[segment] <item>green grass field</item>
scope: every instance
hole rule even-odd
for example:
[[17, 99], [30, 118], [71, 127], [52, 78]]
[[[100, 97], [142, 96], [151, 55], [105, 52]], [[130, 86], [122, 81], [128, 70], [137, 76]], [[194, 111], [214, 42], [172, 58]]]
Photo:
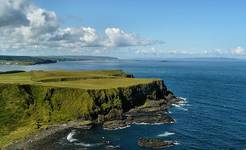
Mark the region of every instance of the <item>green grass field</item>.
[[33, 84], [52, 87], [67, 87], [71, 88], [92, 89], [104, 89], [122, 87], [130, 86], [138, 84], [144, 84], [149, 83], [157, 79], [147, 79], [131, 78], [127, 78], [127, 74], [124, 72], [120, 70], [111, 70], [109, 71], [79, 71], [75, 72], [63, 71], [36, 71], [16, 73], [4, 74], [0, 74], [0, 83], [24, 84]]

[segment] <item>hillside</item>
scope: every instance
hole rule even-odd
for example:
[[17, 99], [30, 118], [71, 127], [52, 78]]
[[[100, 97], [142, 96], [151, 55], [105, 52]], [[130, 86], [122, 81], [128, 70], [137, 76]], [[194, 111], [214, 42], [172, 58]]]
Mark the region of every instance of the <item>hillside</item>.
[[59, 71], [43, 71], [21, 72], [16, 73], [12, 72], [4, 73], [0, 74], [0, 147], [4, 145], [9, 144], [16, 140], [26, 137], [32, 133], [51, 125], [66, 123], [72, 121], [81, 121], [79, 122], [97, 120], [98, 117], [102, 115], [106, 116], [113, 110], [117, 112], [125, 112], [137, 106], [144, 105], [148, 99], [158, 100], [163, 99], [166, 92], [166, 88], [162, 80], [156, 79], [138, 79], [120, 70], [112, 70], [110, 71], [79, 71], [75, 72]]
[[10, 56], [0, 55], [0, 65], [29, 65], [44, 64], [51, 63], [55, 63], [58, 61], [54, 60], [45, 58], [36, 57], [26, 56]]

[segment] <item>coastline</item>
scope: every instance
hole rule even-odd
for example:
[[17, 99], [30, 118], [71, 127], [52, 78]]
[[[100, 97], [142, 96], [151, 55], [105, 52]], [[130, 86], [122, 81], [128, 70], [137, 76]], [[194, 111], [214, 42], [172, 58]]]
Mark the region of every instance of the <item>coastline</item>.
[[[105, 130], [120, 130], [129, 127], [133, 124], [144, 125], [157, 125], [170, 124], [175, 123], [175, 120], [171, 118], [168, 112], [168, 108], [173, 107], [173, 104], [177, 105], [182, 104], [186, 101], [182, 99], [177, 97], [168, 95], [170, 99], [169, 99], [167, 104], [165, 105], [165, 109], [159, 109], [157, 112], [156, 109], [157, 107], [153, 105], [152, 106], [148, 106], [147, 109], [155, 108], [153, 109], [156, 111], [150, 110], [152, 111], [145, 111], [144, 113], [164, 113], [165, 115], [169, 117], [169, 119], [164, 122], [151, 122], [153, 123], [147, 122], [150, 120], [145, 120], [145, 122], [137, 122], [126, 120], [124, 126], [116, 120], [101, 122], [99, 120], [87, 121], [73, 121], [66, 123], [49, 126], [45, 128], [41, 129], [37, 132], [32, 134], [27, 138], [16, 141], [10, 144], [5, 146], [3, 149], [11, 150], [24, 149], [36, 149], [38, 150], [40, 146], [44, 144], [51, 143], [58, 137], [60, 136], [64, 136], [64, 134], [69, 133], [74, 129], [91, 130], [93, 130], [94, 127], [99, 126]], [[143, 108], [147, 107], [143, 107], [139, 106], [141, 107], [134, 108], [124, 113], [124, 116], [129, 116], [128, 112], [138, 111], [138, 112], [141, 116], [143, 112], [139, 111]], [[112, 122], [116, 123], [110, 128], [104, 127], [104, 124], [108, 122]], [[174, 146], [173, 142], [169, 140], [170, 144], [170, 145], [165, 146], [167, 147]], [[168, 141], [164, 141], [162, 142], [166, 142]], [[158, 107], [161, 108], [162, 106]], [[119, 120], [122, 121], [124, 120]]]
[[[157, 79], [145, 79], [137, 78], [120, 70], [110, 70], [106, 71], [91, 71], [75, 72], [53, 71], [13, 72], [1, 74], [0, 95], [4, 103], [3, 108], [13, 107], [12, 112], [14, 115], [19, 111], [17, 120], [14, 120], [12, 123], [14, 130], [5, 124], [2, 125], [2, 129], [9, 129], [10, 131], [2, 137], [2, 145], [8, 145], [6, 149], [19, 149], [19, 147], [27, 148], [37, 142], [41, 141], [47, 137], [71, 128], [90, 128], [95, 125], [101, 125], [104, 129], [113, 130], [127, 127], [133, 124], [160, 124], [175, 123], [174, 119], [170, 117], [168, 110], [172, 105], [182, 103], [180, 98], [176, 97], [172, 92], [168, 90], [163, 80]], [[6, 116], [3, 121], [9, 121], [8, 116], [11, 115], [8, 111], [3, 110], [2, 114]], [[27, 124], [20, 124], [25, 121]], [[11, 103], [15, 103], [14, 107]], [[12, 141], [13, 143], [9, 145]]]

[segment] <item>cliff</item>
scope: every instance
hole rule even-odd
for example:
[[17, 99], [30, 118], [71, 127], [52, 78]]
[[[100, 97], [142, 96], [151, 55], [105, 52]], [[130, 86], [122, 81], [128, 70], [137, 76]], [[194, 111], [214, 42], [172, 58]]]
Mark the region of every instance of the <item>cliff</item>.
[[156, 79], [138, 79], [119, 70], [115, 71], [93, 71], [73, 72], [55, 71], [45, 72], [41, 71], [31, 72], [8, 73], [0, 75], [0, 147], [22, 138], [27, 137], [32, 133], [36, 132], [51, 125], [67, 123], [73, 121], [84, 121], [97, 122], [101, 123], [107, 121], [121, 119], [123, 113], [125, 113], [134, 108], [140, 106], [144, 106], [149, 101], [157, 101], [162, 100], [165, 104], [169, 103], [166, 97], [168, 93], [167, 89], [162, 80]]

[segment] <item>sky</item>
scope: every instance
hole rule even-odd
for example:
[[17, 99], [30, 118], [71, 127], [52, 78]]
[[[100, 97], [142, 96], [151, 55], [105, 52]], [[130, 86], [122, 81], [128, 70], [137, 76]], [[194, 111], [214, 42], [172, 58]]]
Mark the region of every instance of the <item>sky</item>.
[[183, 1], [179, 0], [123, 0], [119, 1], [113, 0], [48, 0], [0, 0], [0, 54], [11, 55], [92, 55], [113, 56], [123, 58], [154, 58], [177, 57], [231, 57], [246, 58], [246, 1], [242, 0], [187, 0]]

